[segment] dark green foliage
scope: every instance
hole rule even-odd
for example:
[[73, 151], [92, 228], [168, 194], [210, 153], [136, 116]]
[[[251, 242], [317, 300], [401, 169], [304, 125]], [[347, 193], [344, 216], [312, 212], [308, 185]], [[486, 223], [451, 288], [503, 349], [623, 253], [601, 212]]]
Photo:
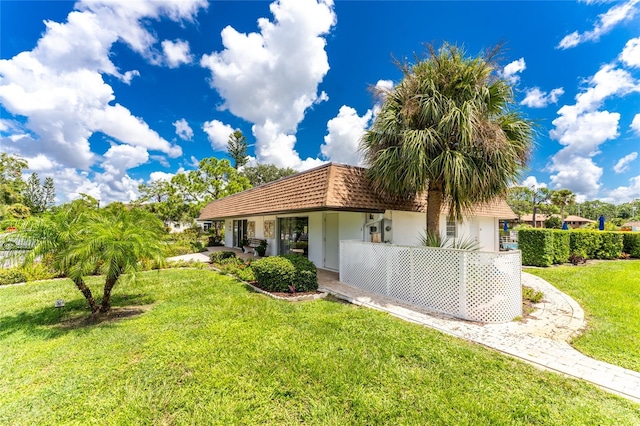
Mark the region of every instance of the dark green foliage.
[[521, 229], [518, 233], [518, 247], [522, 252], [522, 261], [523, 265], [534, 266], [540, 266], [544, 267], [552, 265], [554, 260], [554, 254], [553, 231], [545, 229], [535, 229]]
[[253, 271], [251, 259], [245, 261], [242, 259], [234, 256], [223, 259], [217, 264], [218, 268], [223, 272], [235, 276], [241, 280], [249, 282], [255, 281], [255, 275]]
[[296, 272], [293, 263], [288, 259], [281, 256], [273, 256], [260, 259], [252, 263], [252, 267], [259, 287], [267, 291], [282, 292], [289, 292], [289, 285], [293, 285]]
[[259, 256], [263, 256], [265, 255], [268, 244], [266, 240], [261, 240], [260, 243], [260, 245], [255, 248], [255, 250]]
[[598, 250], [597, 254], [597, 258], [602, 259], [617, 259], [621, 256], [623, 249], [623, 235], [618, 232], [601, 232], [601, 244]]
[[291, 261], [295, 269], [294, 285], [295, 291], [301, 292], [308, 291], [314, 291], [318, 289], [317, 271], [316, 266], [308, 259], [298, 254], [286, 254], [281, 256]]
[[553, 234], [553, 263], [556, 264], [566, 263], [569, 259], [570, 253], [570, 236], [568, 231], [554, 230], [552, 236]]
[[544, 223], [544, 227], [548, 229], [561, 229], [562, 227], [562, 223], [561, 219], [555, 216], [552, 216], [547, 219], [546, 219]]
[[26, 282], [27, 278], [23, 271], [17, 267], [13, 267], [15, 268], [0, 269], [0, 285], [16, 284], [17, 283]]
[[210, 261], [213, 263], [219, 263], [224, 259], [231, 258], [235, 258], [236, 256], [235, 252], [231, 251], [219, 251], [211, 253], [210, 257]]
[[628, 254], [633, 258], [640, 258], [640, 233], [623, 233], [623, 246], [624, 252]]
[[268, 291], [283, 292], [291, 292], [292, 288], [296, 292], [314, 291], [318, 289], [317, 272], [315, 265], [306, 258], [297, 254], [288, 254], [280, 256], [276, 256], [265, 258], [255, 261], [252, 265], [259, 288], [260, 287]]
[[601, 237], [602, 231], [577, 230], [570, 233], [570, 249], [571, 253], [577, 253], [590, 259], [597, 258], [599, 248], [603, 242]]

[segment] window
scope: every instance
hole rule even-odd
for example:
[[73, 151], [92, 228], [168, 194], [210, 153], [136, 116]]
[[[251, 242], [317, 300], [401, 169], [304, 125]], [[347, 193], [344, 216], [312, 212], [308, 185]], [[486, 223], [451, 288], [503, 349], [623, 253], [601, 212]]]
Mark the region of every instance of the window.
[[278, 219], [279, 245], [279, 253], [284, 254], [293, 252], [308, 256], [308, 217], [286, 217]]
[[449, 237], [456, 238], [457, 236], [457, 228], [455, 220], [449, 219], [447, 219], [446, 226], [446, 236]]

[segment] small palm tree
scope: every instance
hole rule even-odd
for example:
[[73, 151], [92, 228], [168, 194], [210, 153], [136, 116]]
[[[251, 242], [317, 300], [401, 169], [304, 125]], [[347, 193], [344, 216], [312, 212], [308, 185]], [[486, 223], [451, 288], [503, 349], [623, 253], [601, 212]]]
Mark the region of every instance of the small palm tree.
[[564, 215], [565, 207], [575, 204], [575, 194], [571, 191], [567, 189], [561, 189], [552, 192], [550, 198], [551, 203], [561, 208], [561, 222], [564, 222], [565, 217]]
[[[93, 315], [109, 312], [111, 306], [110, 301], [111, 291], [123, 274], [137, 271], [141, 265], [141, 261], [148, 259], [161, 266], [164, 261], [164, 252], [162, 247], [163, 225], [153, 214], [141, 209], [128, 210], [122, 205], [116, 204], [101, 210], [85, 200], [77, 200], [60, 207], [56, 212], [26, 221], [19, 232], [25, 240], [33, 242], [34, 246], [25, 259], [26, 264], [46, 255], [52, 259], [53, 267], [62, 275], [71, 279], [85, 298]], [[105, 275], [105, 282], [102, 299], [99, 305], [84, 280], [85, 276], [97, 274]]]
[[427, 194], [427, 234], [439, 235], [440, 210], [446, 206], [452, 219], [462, 219], [463, 212], [478, 202], [486, 202], [504, 194], [511, 183], [518, 178], [528, 159], [532, 145], [533, 125], [516, 111], [512, 88], [506, 80], [497, 75], [494, 60], [499, 48], [478, 58], [466, 58], [462, 50], [446, 43], [440, 50], [428, 45], [429, 56], [414, 65], [400, 65], [405, 77], [392, 89], [377, 92], [384, 100], [371, 128], [363, 136], [360, 146], [374, 187], [380, 192], [410, 198]]

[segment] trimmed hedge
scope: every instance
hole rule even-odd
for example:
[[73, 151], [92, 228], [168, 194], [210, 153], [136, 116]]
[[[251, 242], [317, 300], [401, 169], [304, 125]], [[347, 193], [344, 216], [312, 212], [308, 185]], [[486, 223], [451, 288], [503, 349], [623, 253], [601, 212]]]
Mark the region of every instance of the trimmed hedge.
[[522, 265], [547, 267], [553, 264], [564, 263], [568, 261], [571, 254], [575, 254], [585, 258], [596, 259], [616, 259], [622, 256], [623, 249], [633, 257], [640, 257], [640, 237], [626, 237], [627, 234], [613, 231], [581, 230], [568, 231], [530, 228], [532, 229], [521, 229], [518, 233], [518, 246], [522, 253]]
[[211, 262], [214, 263], [219, 263], [223, 260], [229, 258], [234, 258], [236, 257], [236, 253], [232, 251], [218, 251], [211, 253], [209, 257]]
[[292, 287], [297, 292], [312, 291], [318, 289], [317, 272], [315, 265], [305, 257], [295, 254], [287, 254], [287, 255], [267, 257], [256, 261], [252, 263], [252, 267], [258, 286], [268, 291], [281, 292], [290, 292]]
[[553, 264], [554, 258], [553, 231], [546, 229], [532, 229], [522, 229], [518, 231], [518, 247], [522, 252], [522, 265], [547, 267]]
[[623, 251], [628, 254], [633, 258], [640, 258], [640, 233], [629, 233], [625, 232], [623, 235]]
[[0, 285], [5, 285], [26, 282], [27, 278], [23, 271], [18, 267], [11, 267], [13, 268], [0, 269]]

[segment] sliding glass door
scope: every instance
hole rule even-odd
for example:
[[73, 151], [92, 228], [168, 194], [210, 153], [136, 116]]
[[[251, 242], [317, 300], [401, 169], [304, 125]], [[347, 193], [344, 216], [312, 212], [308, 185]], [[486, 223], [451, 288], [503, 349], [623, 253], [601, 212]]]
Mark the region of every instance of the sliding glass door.
[[279, 254], [294, 253], [298, 253], [308, 258], [308, 217], [287, 217], [278, 219], [279, 245]]
[[233, 220], [233, 247], [241, 247], [242, 241], [246, 239], [247, 235], [247, 220]]

